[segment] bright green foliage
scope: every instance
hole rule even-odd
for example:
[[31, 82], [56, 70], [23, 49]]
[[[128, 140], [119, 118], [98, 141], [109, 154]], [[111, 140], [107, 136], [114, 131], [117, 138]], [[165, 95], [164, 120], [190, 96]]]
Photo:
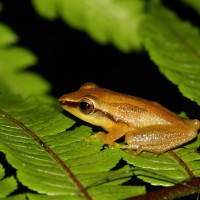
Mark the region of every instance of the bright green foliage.
[[27, 195], [29, 199], [30, 200], [56, 200], [54, 199], [59, 200], [67, 200], [65, 199], [70, 200], [83, 200], [83, 199], [82, 197], [74, 196], [70, 195], [72, 196], [68, 196], [64, 195], [66, 196], [56, 195], [49, 196], [42, 194], [29, 194]]
[[5, 89], [7, 94], [9, 92], [19, 94], [25, 97], [31, 95], [36, 96], [42, 100], [47, 101], [51, 101], [51, 99], [47, 97], [46, 93], [50, 90], [50, 85], [38, 75], [34, 73], [27, 72], [26, 69], [37, 62], [37, 58], [28, 50], [14, 45], [18, 38], [9, 27], [3, 24], [0, 24], [0, 81], [0, 95]]
[[9, 45], [15, 43], [18, 39], [17, 35], [7, 26], [4, 24], [0, 23], [0, 47], [8, 46]]
[[138, 33], [138, 29], [140, 22], [144, 15], [144, 2], [141, 0], [125, 0], [121, 1], [103, 0], [81, 0], [77, 1], [65, 0], [50, 0], [52, 1], [46, 0], [41, 1], [39, 0], [32, 0], [33, 3], [37, 11], [43, 16], [49, 19], [53, 19], [57, 17], [60, 17], [74, 28], [85, 31], [95, 40], [102, 44], [106, 44], [111, 43], [122, 51], [127, 52], [132, 49], [139, 50], [141, 46]]
[[[175, 184], [178, 182], [183, 182], [189, 180], [190, 178], [189, 174], [186, 171], [175, 158], [172, 157], [169, 153], [165, 153], [158, 156], [159, 155], [154, 155], [150, 153], [145, 153], [145, 152], [138, 156], [134, 157], [130, 157], [132, 153], [128, 153], [130, 154], [124, 156], [124, 158], [128, 163], [132, 164], [136, 167], [135, 169], [135, 173], [138, 177], [139, 178], [154, 185], [170, 186]], [[174, 151], [186, 164], [189, 168], [192, 173], [197, 177], [200, 177], [200, 154], [196, 152], [197, 147], [200, 145], [200, 136], [195, 142], [189, 145], [187, 145], [183, 148], [178, 148]]]
[[[7, 161], [17, 170], [17, 177], [20, 182], [32, 190], [44, 194], [42, 195], [30, 194], [30, 199], [51, 199], [53, 195], [57, 199], [84, 199], [84, 195], [79, 185], [80, 183], [94, 199], [121, 199], [138, 195], [144, 192], [144, 188], [132, 185], [126, 186], [121, 185], [129, 180], [134, 175], [141, 179], [154, 185], [170, 186], [180, 182], [188, 180], [190, 178], [188, 174], [178, 161], [167, 153], [158, 156], [150, 153], [142, 153], [134, 157], [134, 152], [127, 152], [123, 150], [107, 148], [102, 149], [102, 143], [97, 139], [86, 140], [84, 139], [92, 134], [91, 128], [85, 126], [81, 126], [72, 130], [64, 131], [71, 127], [75, 122], [63, 115], [49, 106], [45, 105], [41, 106], [41, 103], [33, 99], [22, 100], [17, 96], [11, 100], [0, 98], [0, 150], [5, 153]], [[186, 164], [196, 177], [200, 177], [200, 155], [195, 151], [200, 143], [200, 137], [195, 142], [182, 148], [178, 148], [174, 151]], [[119, 163], [121, 158], [130, 164], [116, 170], [109, 171]], [[3, 168], [0, 172], [3, 177]]]
[[7, 196], [8, 195], [16, 189], [17, 189], [17, 183], [14, 177], [13, 176], [4, 178], [5, 174], [5, 171], [2, 165], [0, 163], [0, 199]]
[[10, 177], [4, 178], [4, 179], [0, 181], [0, 198], [5, 197], [15, 190], [16, 188], [17, 190], [17, 183], [14, 177], [12, 176]]
[[36, 0], [32, 0], [32, 2], [35, 7], [37, 11], [40, 15], [49, 19], [52, 20], [57, 18], [59, 7], [58, 7], [60, 2], [57, 0], [42, 0], [44, 1]]
[[155, 4], [152, 8], [151, 12], [146, 16], [146, 18], [142, 24], [141, 33], [144, 43], [144, 44], [150, 55], [152, 60], [157, 64], [161, 72], [170, 80], [178, 86], [183, 95], [199, 103], [200, 105], [200, 41], [200, 37], [199, 30], [192, 25], [188, 22], [184, 22], [179, 19], [174, 13], [164, 8], [163, 6]]
[[2, 165], [0, 163], [0, 180], [4, 177], [5, 173], [5, 171]]
[[98, 140], [84, 141], [85, 137], [91, 135], [91, 128], [82, 126], [74, 130], [64, 131], [75, 123], [70, 119], [48, 106], [43, 106], [35, 100], [24, 100], [13, 96], [12, 100], [0, 99], [0, 150], [5, 153], [8, 161], [13, 167], [17, 169], [17, 178], [24, 185], [33, 190], [46, 195], [55, 195], [61, 199], [68, 199], [72, 195], [74, 200], [74, 194], [78, 199], [84, 195], [79, 184], [88, 189], [89, 194], [95, 199], [99, 199], [104, 194], [106, 199], [120, 199], [144, 193], [144, 187], [123, 186], [118, 184], [124, 183], [129, 180], [133, 175], [133, 171], [129, 166], [109, 173], [110, 168], [114, 168], [121, 158], [120, 150], [116, 149], [106, 149], [101, 151], [102, 147], [102, 143]]
[[9, 197], [1, 198], [0, 200], [27, 200], [27, 198], [25, 194], [22, 194], [18, 195], [14, 195]]

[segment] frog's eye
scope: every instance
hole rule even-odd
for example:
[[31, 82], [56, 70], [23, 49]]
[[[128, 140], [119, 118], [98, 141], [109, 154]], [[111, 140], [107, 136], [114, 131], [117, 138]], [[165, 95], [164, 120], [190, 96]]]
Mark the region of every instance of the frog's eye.
[[90, 114], [94, 112], [94, 104], [92, 100], [88, 98], [82, 98], [80, 102], [79, 107], [81, 111], [82, 112], [86, 114]]

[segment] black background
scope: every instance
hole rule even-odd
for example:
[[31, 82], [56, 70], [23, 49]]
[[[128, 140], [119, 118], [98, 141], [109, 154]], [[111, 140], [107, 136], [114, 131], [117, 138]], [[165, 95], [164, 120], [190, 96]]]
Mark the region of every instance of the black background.
[[[101, 87], [105, 87], [110, 89], [129, 94], [156, 101], [167, 107], [177, 113], [185, 111], [193, 117], [198, 117], [200, 112], [195, 103], [182, 96], [178, 89], [160, 73], [156, 65], [149, 59], [148, 54], [144, 51], [138, 54], [133, 52], [126, 54], [121, 52], [111, 45], [102, 45], [95, 42], [85, 33], [72, 28], [62, 21], [58, 19], [54, 21], [49, 21], [39, 16], [35, 11], [30, 1], [24, 0], [2, 0], [3, 6], [3, 10], [0, 14], [0, 21], [5, 23], [11, 27], [20, 38], [19, 45], [29, 49], [38, 57], [39, 61], [37, 65], [31, 67], [30, 69], [37, 72], [51, 83], [52, 87], [50, 94], [57, 98], [64, 94], [78, 89], [84, 83], [88, 81], [94, 82]], [[191, 20], [195, 25], [200, 26], [200, 21], [199, 16], [192, 10], [184, 6], [178, 1], [162, 1], [169, 7], [175, 11], [181, 18]]]

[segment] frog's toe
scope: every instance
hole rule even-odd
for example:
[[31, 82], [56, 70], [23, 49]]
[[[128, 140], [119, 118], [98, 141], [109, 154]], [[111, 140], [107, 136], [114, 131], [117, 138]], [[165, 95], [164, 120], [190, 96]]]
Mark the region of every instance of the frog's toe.
[[119, 143], [113, 142], [109, 144], [109, 147], [112, 149], [117, 148], [121, 148], [121, 145]]
[[92, 139], [99, 138], [100, 140], [103, 136], [104, 138], [105, 133], [103, 132], [99, 132], [97, 133], [96, 133], [92, 135], [85, 137], [85, 140], [88, 141]]

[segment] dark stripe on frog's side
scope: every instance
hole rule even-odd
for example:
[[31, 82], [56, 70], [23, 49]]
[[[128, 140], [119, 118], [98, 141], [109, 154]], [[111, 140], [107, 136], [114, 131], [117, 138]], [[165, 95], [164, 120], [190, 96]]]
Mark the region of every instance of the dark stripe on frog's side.
[[[126, 123], [123, 119], [119, 119], [115, 120], [117, 119], [112, 115], [109, 113], [99, 109], [95, 109], [94, 112], [97, 113], [98, 111], [99, 115], [102, 115], [102, 118], [104, 116], [108, 118], [112, 121], [117, 123], [121, 122]], [[128, 108], [129, 108], [130, 111], [132, 109], [137, 112], [139, 113], [140, 112], [144, 112], [145, 109], [143, 109], [137, 106], [134, 106], [134, 110], [133, 107], [133, 106], [128, 104], [124, 105], [124, 104], [122, 105], [117, 103], [112, 103], [113, 105], [111, 106], [118, 107], [120, 105], [120, 109], [124, 110]], [[60, 105], [66, 105], [70, 107], [78, 108], [79, 106], [79, 102], [75, 102], [65, 101], [61, 102], [63, 101], [59, 102], [62, 104]]]
[[79, 106], [79, 102], [75, 102], [65, 101], [59, 101], [60, 104], [64, 106], [67, 105], [69, 107], [74, 107], [75, 108]]

